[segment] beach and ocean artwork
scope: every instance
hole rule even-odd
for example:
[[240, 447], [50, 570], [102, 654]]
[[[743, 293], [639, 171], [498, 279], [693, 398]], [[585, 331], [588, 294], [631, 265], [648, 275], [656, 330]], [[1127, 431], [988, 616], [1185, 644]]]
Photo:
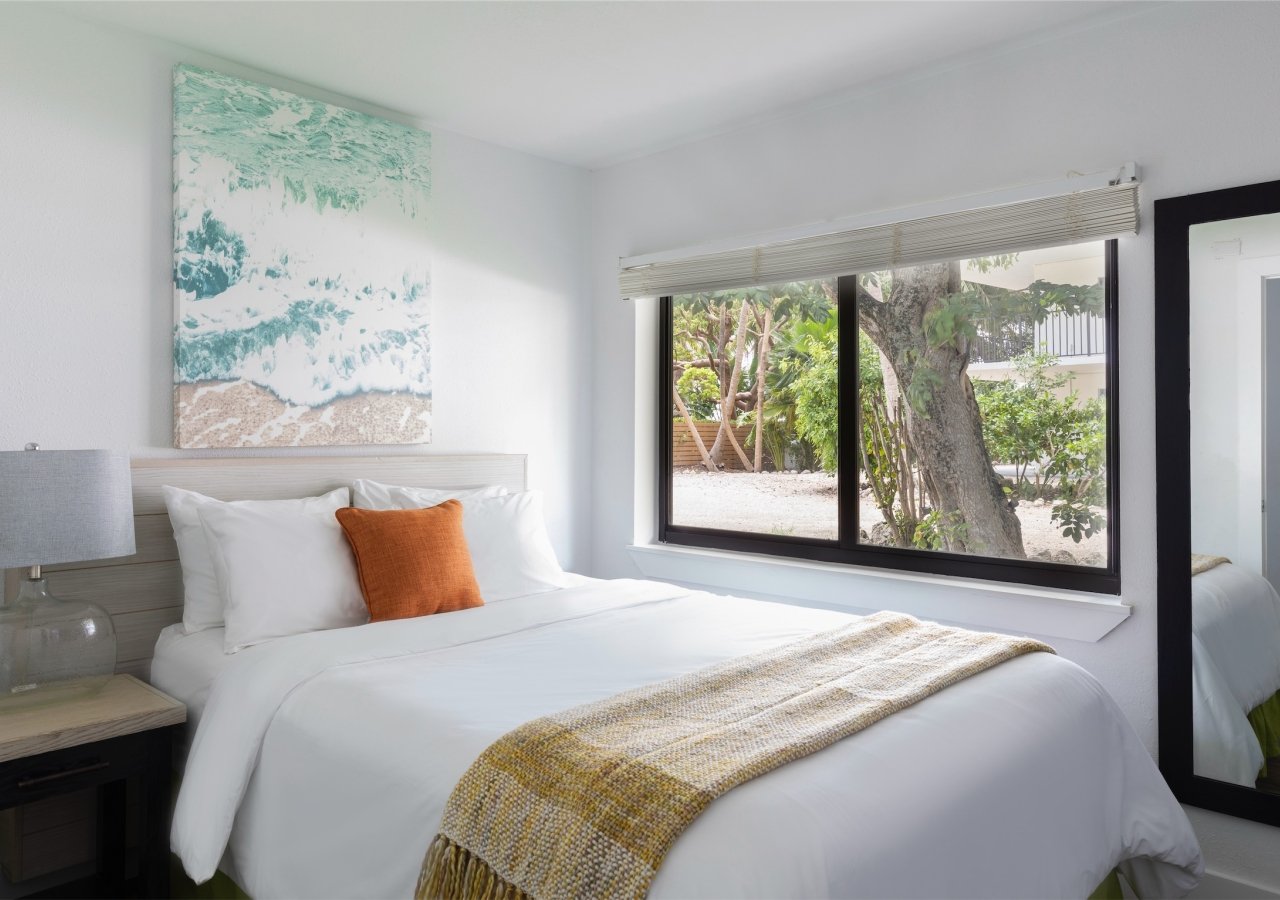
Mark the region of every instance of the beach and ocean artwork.
[[430, 440], [432, 403], [428, 210], [431, 188], [431, 137], [424, 131], [200, 68], [179, 65], [174, 72], [174, 137], [175, 445], [182, 448], [211, 448], [423, 443]]

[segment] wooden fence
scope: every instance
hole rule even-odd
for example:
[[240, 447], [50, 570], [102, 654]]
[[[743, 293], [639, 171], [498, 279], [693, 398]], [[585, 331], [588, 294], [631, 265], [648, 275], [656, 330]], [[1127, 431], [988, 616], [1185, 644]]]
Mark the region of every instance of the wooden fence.
[[[683, 418], [675, 418], [673, 425], [673, 444], [672, 451], [673, 469], [700, 467], [703, 465], [696, 445]], [[716, 421], [695, 421], [694, 424], [707, 450], [711, 449], [721, 424]], [[726, 470], [733, 471], [743, 471], [742, 462], [727, 440], [723, 448], [722, 461]], [[753, 459], [753, 451], [747, 447], [747, 441], [755, 426], [749, 425], [733, 426], [733, 433], [749, 459]]]

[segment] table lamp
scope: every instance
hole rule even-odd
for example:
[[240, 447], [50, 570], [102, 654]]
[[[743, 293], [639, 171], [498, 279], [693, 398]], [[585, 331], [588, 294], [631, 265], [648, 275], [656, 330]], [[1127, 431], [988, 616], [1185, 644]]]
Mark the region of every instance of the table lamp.
[[60, 600], [51, 594], [41, 566], [129, 555], [135, 551], [131, 480], [128, 453], [99, 450], [42, 451], [33, 443], [23, 451], [0, 451], [0, 568], [30, 567], [16, 595], [0, 604], [0, 711], [83, 696], [99, 689], [110, 679], [116, 663], [116, 638], [110, 616], [101, 607], [82, 599]]

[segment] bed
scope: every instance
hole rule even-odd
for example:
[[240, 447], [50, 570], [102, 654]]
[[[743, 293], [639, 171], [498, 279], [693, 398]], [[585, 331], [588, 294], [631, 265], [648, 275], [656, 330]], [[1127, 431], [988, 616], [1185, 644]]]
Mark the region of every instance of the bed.
[[1223, 561], [1192, 577], [1192, 630], [1194, 758], [1196, 775], [1254, 788], [1269, 756], [1279, 753], [1271, 724], [1280, 702], [1280, 597], [1267, 579], [1230, 562]]
[[[196, 882], [220, 869], [253, 897], [409, 897], [453, 786], [484, 747], [522, 722], [850, 622], [848, 614], [701, 593], [653, 582], [566, 577], [562, 587], [458, 612], [293, 635], [227, 655], [216, 628], [189, 634], [175, 624], [160, 632], [148, 665], [153, 683], [187, 703], [192, 726], [173, 827], [173, 848]], [[651, 897], [1084, 897], [1118, 868], [1142, 897], [1182, 896], [1198, 883], [1202, 867], [1197, 840], [1143, 745], [1102, 686], [1076, 665], [1048, 653], [1031, 653], [970, 677], [836, 744], [763, 775], [715, 800], [675, 843], [652, 886]], [[308, 474], [262, 479], [268, 460], [255, 461], [240, 479], [214, 461], [150, 468], [141, 482], [143, 511], [153, 515], [155, 486], [172, 483], [220, 497], [300, 497], [362, 475], [437, 485], [498, 482], [518, 491], [524, 487], [523, 463], [468, 465], [457, 457], [440, 472], [430, 456], [388, 472], [356, 458], [308, 461]]]

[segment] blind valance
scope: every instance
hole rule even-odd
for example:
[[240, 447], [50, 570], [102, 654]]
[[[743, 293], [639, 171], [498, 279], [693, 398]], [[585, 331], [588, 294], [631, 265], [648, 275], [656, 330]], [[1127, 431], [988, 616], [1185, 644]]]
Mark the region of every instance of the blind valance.
[[1138, 181], [1134, 179], [1035, 198], [756, 245], [621, 266], [619, 280], [622, 297], [659, 296], [719, 290], [835, 276], [954, 259], [963, 259], [1091, 241], [1136, 233], [1138, 226]]

